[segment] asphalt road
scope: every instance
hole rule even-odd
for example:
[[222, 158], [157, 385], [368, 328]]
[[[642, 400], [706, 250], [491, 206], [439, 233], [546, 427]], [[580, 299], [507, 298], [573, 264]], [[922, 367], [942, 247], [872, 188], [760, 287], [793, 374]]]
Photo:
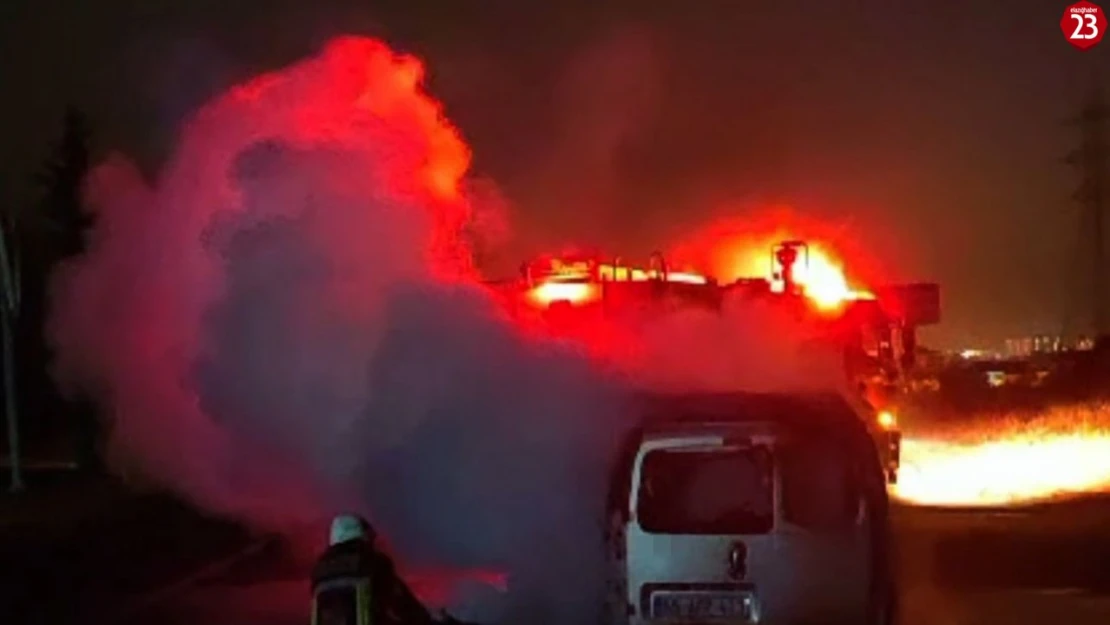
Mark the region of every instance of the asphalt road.
[[0, 589], [0, 623], [64, 625], [68, 623], [110, 623], [140, 598], [224, 554], [240, 550], [253, 540], [250, 533], [237, 525], [199, 514], [189, 505], [173, 497], [151, 493], [137, 493], [114, 480], [100, 476], [55, 472], [28, 474], [28, 490], [20, 495], [0, 495], [0, 570], [5, 574]]
[[[1110, 498], [1099, 498], [1014, 510], [957, 510], [900, 507], [894, 511], [899, 559], [903, 625], [1099, 625], [1110, 622]], [[203, 623], [207, 625], [289, 625], [307, 623], [307, 588], [304, 564], [299, 564], [275, 544], [234, 564], [177, 588], [134, 621], [167, 625]]]
[[137, 625], [151, 623], [162, 625], [219, 625], [223, 624], [280, 625], [291, 624], [304, 625], [309, 622], [308, 603], [309, 599], [308, 572], [310, 557], [294, 555], [281, 541], [271, 540], [254, 549], [249, 548], [162, 589], [116, 625]]
[[903, 508], [895, 510], [895, 526], [899, 555], [902, 624], [907, 625], [1032, 625], [1064, 623], [1083, 625], [1110, 622], [1110, 499], [1096, 498], [1020, 509], [966, 510]]

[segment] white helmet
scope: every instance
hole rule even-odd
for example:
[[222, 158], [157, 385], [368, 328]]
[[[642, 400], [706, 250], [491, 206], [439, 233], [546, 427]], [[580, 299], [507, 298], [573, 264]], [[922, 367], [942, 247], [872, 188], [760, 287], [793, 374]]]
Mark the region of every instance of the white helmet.
[[329, 546], [354, 540], [372, 540], [372, 531], [367, 521], [361, 517], [353, 514], [342, 514], [333, 518], [331, 525], [329, 537]]

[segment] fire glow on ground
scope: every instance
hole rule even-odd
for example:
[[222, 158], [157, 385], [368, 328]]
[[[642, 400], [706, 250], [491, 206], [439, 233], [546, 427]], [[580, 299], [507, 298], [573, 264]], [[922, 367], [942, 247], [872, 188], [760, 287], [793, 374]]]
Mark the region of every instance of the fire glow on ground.
[[903, 443], [902, 471], [892, 494], [905, 503], [938, 506], [1005, 506], [1042, 502], [1074, 495], [1110, 491], [1110, 405], [1093, 405], [1056, 408], [1033, 420], [997, 415], [989, 416], [957, 429], [940, 430], [918, 436], [908, 435]]

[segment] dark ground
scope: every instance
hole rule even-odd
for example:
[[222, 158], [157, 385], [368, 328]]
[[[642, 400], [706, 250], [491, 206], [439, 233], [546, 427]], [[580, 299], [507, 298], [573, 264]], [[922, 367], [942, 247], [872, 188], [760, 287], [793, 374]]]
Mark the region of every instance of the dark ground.
[[1021, 509], [967, 510], [904, 508], [896, 510], [895, 524], [900, 556], [903, 625], [1042, 625], [1057, 624], [1092, 625], [1110, 622], [1110, 498], [1096, 497]]
[[68, 470], [30, 473], [26, 491], [16, 496], [0, 491], [0, 563], [5, 574], [0, 589], [0, 624], [21, 624], [113, 623], [148, 593], [225, 554], [242, 549], [252, 539], [245, 530], [233, 524], [200, 515], [178, 500], [163, 494], [137, 494], [116, 481], [103, 477], [84, 476]]
[[[0, 558], [8, 581], [0, 587], [0, 624], [124, 623], [293, 625], [307, 622], [308, 593], [304, 557], [296, 558], [276, 540], [262, 541], [234, 525], [201, 516], [169, 496], [137, 495], [104, 478], [38, 476], [19, 500], [0, 495]], [[894, 512], [899, 552], [903, 625], [1099, 625], [1110, 622], [1110, 498], [1095, 497], [1045, 506], [1004, 510], [957, 510], [901, 507]]]
[[[1110, 498], [1098, 497], [1051, 505], [1009, 510], [953, 510], [900, 507], [894, 512], [900, 569], [902, 625], [1102, 625], [1110, 622]], [[307, 623], [308, 599], [304, 568], [275, 548], [217, 576], [199, 582], [149, 613], [151, 621], [166, 625], [201, 623], [208, 625], [261, 624], [290, 625]]]

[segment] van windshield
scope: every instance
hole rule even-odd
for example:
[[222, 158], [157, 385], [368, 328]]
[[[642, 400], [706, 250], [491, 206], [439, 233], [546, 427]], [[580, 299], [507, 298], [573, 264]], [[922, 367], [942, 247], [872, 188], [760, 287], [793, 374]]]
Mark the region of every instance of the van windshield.
[[773, 522], [773, 463], [766, 447], [758, 446], [752, 448], [719, 450], [654, 450], [643, 456], [636, 514], [640, 525], [647, 532], [661, 534], [756, 534], [770, 532]]

